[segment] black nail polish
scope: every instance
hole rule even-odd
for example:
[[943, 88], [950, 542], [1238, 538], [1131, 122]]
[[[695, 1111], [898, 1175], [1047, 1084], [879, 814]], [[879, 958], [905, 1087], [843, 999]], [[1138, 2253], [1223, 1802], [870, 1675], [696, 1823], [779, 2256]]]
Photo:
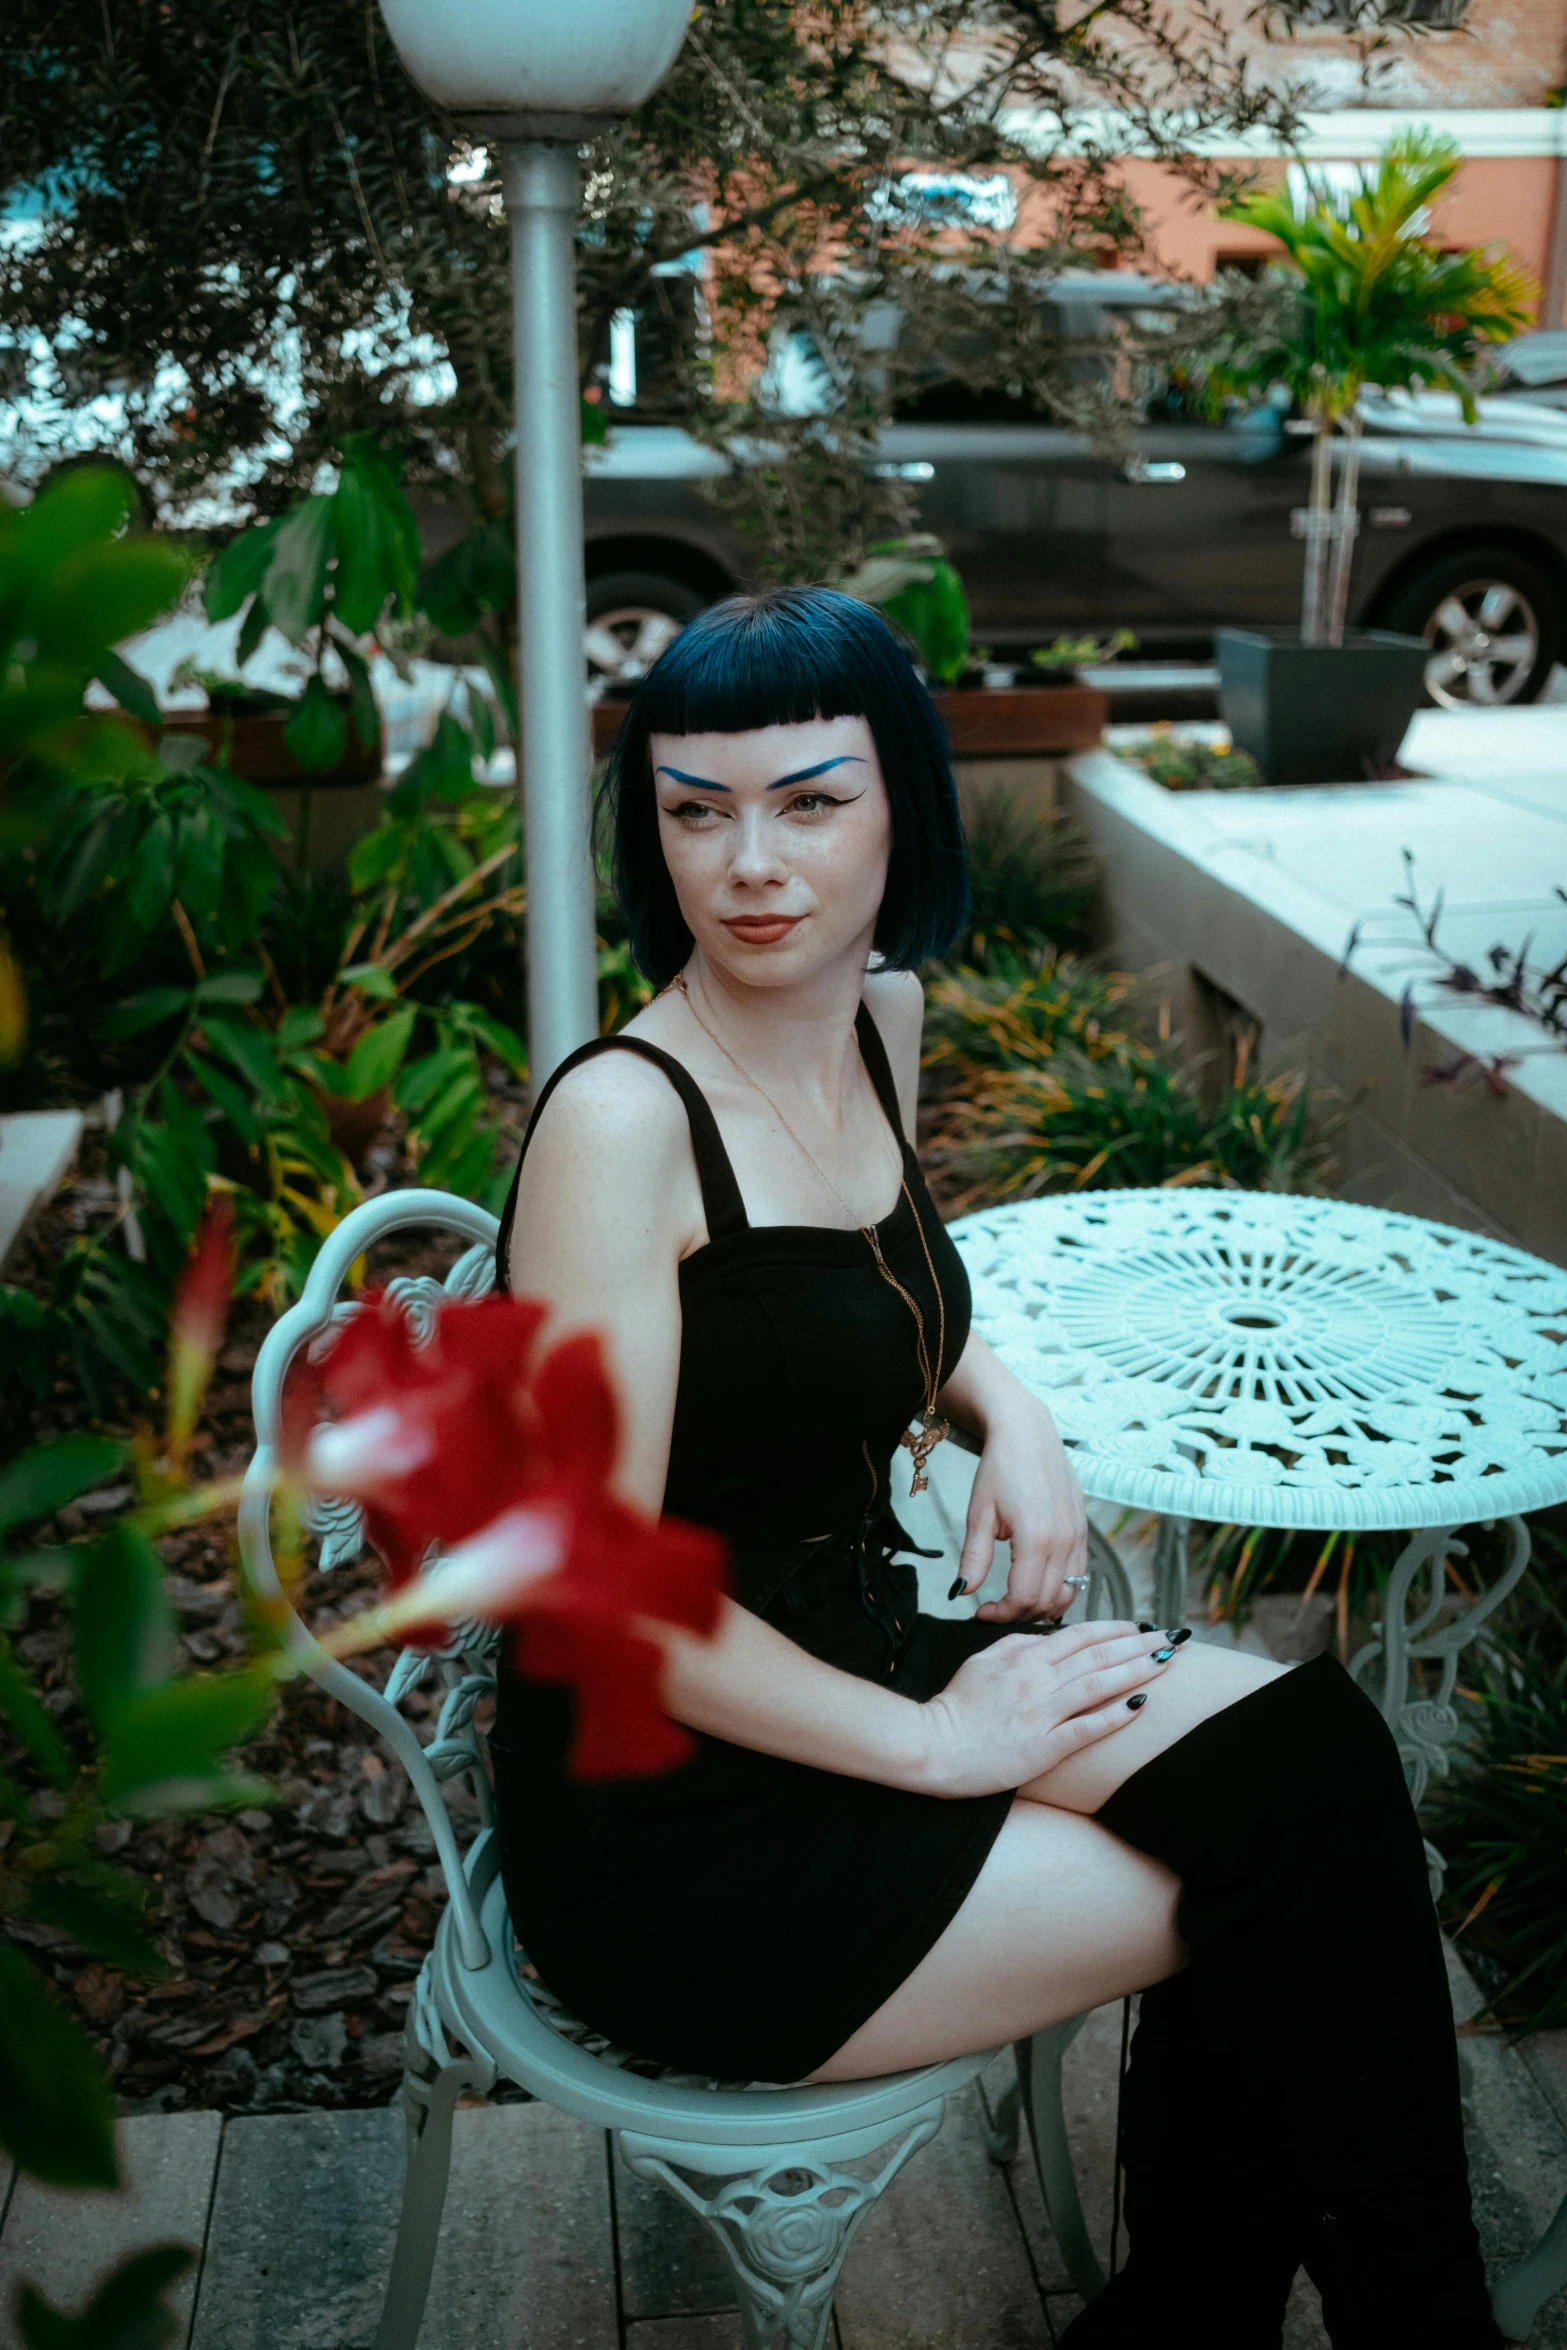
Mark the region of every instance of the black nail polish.
[[949, 1590], [948, 1597], [949, 1601], [954, 1600], [961, 1596], [966, 1595], [967, 1588], [964, 1576], [960, 1573], [954, 1580]]
[[1156, 1627], [1150, 1622], [1139, 1621], [1137, 1625], [1138, 1632], [1146, 1634], [1153, 1631]]
[[1169, 1660], [1175, 1653], [1174, 1645], [1170, 1645], [1154, 1652], [1153, 1661], [1162, 1663]]
[[1193, 1636], [1190, 1626], [1180, 1630], [1172, 1635], [1172, 1646], [1177, 1647], [1189, 1640]]
[[1126, 1702], [1128, 1710], [1137, 1710], [1147, 1702], [1147, 1692], [1139, 1692], [1128, 1698]]

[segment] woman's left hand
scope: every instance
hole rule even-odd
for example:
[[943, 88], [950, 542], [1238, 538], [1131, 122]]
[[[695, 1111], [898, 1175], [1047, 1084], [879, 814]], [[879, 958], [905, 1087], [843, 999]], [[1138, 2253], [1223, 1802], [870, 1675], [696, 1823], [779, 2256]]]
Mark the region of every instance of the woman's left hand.
[[1006, 1595], [979, 1608], [980, 1618], [998, 1622], [1064, 1614], [1075, 1594], [1066, 1588], [1066, 1578], [1087, 1572], [1087, 1521], [1082, 1487], [1046, 1406], [1030, 1396], [999, 1420], [992, 1419], [971, 1494], [960, 1571], [966, 1591], [978, 1590], [989, 1571], [996, 1541], [1010, 1542], [1011, 1562]]

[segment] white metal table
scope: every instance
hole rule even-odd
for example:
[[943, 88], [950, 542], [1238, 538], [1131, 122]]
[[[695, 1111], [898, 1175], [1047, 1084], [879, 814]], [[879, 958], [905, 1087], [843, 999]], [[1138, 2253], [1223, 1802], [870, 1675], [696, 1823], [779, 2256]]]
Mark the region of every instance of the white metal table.
[[[984, 1211], [949, 1226], [973, 1283], [975, 1324], [1019, 1377], [1046, 1398], [1089, 1497], [1158, 1514], [1156, 1619], [1173, 1625], [1185, 1611], [1185, 1536], [1191, 1518], [1269, 1528], [1410, 1531], [1386, 1591], [1384, 1619], [1349, 1665], [1393, 1727], [1418, 1804], [1460, 1727], [1452, 1701], [1460, 1653], [1521, 1579], [1530, 1544], [1521, 1513], [1567, 1499], [1567, 1271], [1485, 1237], [1405, 1215], [1326, 1199], [1185, 1187], [1076, 1194]], [[1567, 2204], [1542, 2247], [1497, 2285], [1498, 2320], [1521, 2339], [1536, 2308], [1567, 2279]], [[1504, 1567], [1478, 1595], [1458, 1606], [1445, 1569], [1462, 1525], [1503, 1521], [1511, 1531]], [[1098, 2275], [1070, 2180], [1044, 2180], [1067, 2259], [1091, 2289]], [[1112, 1548], [1094, 1536], [1096, 1578], [1124, 1609], [1129, 1585]], [[1032, 2083], [1034, 2108], [1056, 2102], [1042, 2073]]]

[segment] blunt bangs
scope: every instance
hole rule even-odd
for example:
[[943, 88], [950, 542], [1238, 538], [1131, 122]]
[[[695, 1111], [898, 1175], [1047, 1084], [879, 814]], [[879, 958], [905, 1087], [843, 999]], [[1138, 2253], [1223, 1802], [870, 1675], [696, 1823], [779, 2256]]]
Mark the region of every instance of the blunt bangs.
[[901, 642], [879, 612], [826, 588], [788, 588], [723, 600], [687, 625], [654, 663], [631, 700], [606, 770], [599, 812], [613, 831], [613, 887], [639, 968], [657, 987], [667, 985], [688, 958], [693, 944], [663, 858], [650, 757], [651, 734], [744, 733], [776, 725], [847, 716], [864, 717], [872, 734], [890, 803], [891, 845], [886, 886], [873, 942], [885, 968], [910, 969], [949, 947], [969, 908], [967, 863], [945, 729]]

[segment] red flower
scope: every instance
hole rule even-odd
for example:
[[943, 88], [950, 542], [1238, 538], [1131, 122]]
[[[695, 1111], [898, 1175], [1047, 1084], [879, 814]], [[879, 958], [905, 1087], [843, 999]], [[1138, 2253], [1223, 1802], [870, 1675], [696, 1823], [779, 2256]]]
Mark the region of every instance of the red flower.
[[209, 1199], [175, 1292], [171, 1324], [177, 1341], [214, 1360], [221, 1346], [231, 1298], [234, 1274], [233, 1203], [230, 1194], [216, 1191]]
[[[724, 1545], [708, 1531], [644, 1518], [607, 1490], [619, 1447], [619, 1415], [596, 1335], [575, 1336], [532, 1364], [544, 1308], [505, 1297], [443, 1307], [429, 1343], [418, 1347], [398, 1306], [373, 1293], [316, 1362], [298, 1365], [284, 1395], [284, 1463], [316, 1489], [352, 1493], [365, 1504], [367, 1535], [386, 1561], [395, 1591], [386, 1628], [424, 1633], [460, 1614], [513, 1625], [515, 1661], [532, 1677], [572, 1684], [578, 1701], [570, 1769], [588, 1779], [642, 1775], [671, 1768], [692, 1750], [692, 1740], [661, 1707], [659, 1623], [711, 1635], [718, 1618]], [[419, 1573], [433, 1544], [446, 1554], [425, 1576]], [[317, 1424], [328, 1407], [339, 1415], [332, 1425]]]
[[203, 1396], [223, 1340], [234, 1277], [233, 1208], [231, 1196], [220, 1192], [210, 1197], [175, 1291], [171, 1316], [167, 1414], [169, 1456], [176, 1469], [182, 1469]]

